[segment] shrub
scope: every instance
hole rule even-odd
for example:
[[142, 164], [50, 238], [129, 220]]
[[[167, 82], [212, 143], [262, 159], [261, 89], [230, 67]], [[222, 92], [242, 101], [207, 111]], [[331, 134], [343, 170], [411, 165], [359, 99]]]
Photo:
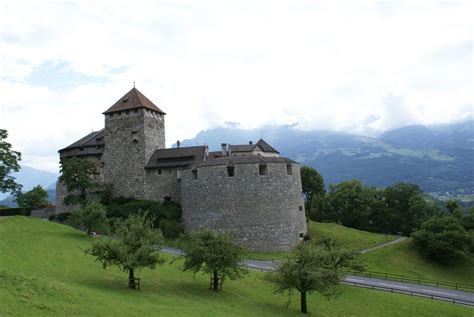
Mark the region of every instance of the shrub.
[[458, 219], [450, 216], [444, 216], [440, 217], [434, 217], [423, 223], [420, 230], [417, 231], [412, 234], [414, 244], [416, 245], [421, 252], [429, 257], [442, 262], [448, 262], [469, 252], [473, 242], [469, 233], [463, 228]]
[[0, 211], [0, 216], [13, 216], [17, 215], [30, 216], [30, 211], [25, 210], [25, 208], [1, 208]]
[[180, 223], [177, 221], [173, 219], [165, 219], [161, 220], [160, 225], [159, 227], [164, 237], [168, 239], [175, 239], [179, 237], [180, 235], [184, 233], [184, 226]]
[[56, 215], [52, 214], [53, 215], [48, 216], [48, 220], [50, 221], [54, 221], [56, 219]]
[[72, 213], [68, 212], [62, 212], [58, 214], [57, 214], [55, 218], [58, 222], [62, 222], [63, 223], [67, 221], [71, 217]]

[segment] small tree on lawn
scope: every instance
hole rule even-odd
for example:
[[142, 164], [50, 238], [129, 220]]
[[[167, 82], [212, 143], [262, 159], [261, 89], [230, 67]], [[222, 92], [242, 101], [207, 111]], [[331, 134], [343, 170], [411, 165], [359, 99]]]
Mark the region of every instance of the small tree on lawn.
[[108, 266], [115, 265], [119, 266], [121, 270], [129, 273], [129, 288], [136, 289], [134, 273], [136, 269], [145, 268], [155, 269], [157, 265], [161, 265], [165, 262], [160, 256], [158, 251], [161, 247], [162, 241], [162, 237], [160, 232], [152, 227], [152, 219], [147, 219], [147, 215], [134, 214], [123, 220], [119, 219], [116, 223], [114, 239], [110, 238], [97, 238], [93, 240], [92, 246], [87, 252], [96, 257], [96, 261], [102, 262], [104, 269]]
[[240, 266], [243, 259], [243, 249], [235, 243], [232, 235], [219, 233], [209, 230], [200, 230], [202, 231], [192, 233], [184, 249], [185, 253], [185, 260], [182, 269], [184, 271], [189, 271], [196, 273], [200, 271], [211, 274], [211, 281], [213, 290], [218, 292], [219, 286], [219, 278], [222, 282], [226, 278], [234, 279], [241, 278], [248, 271]]
[[0, 128], [0, 193], [11, 192], [15, 193], [15, 192], [21, 189], [21, 185], [17, 184], [14, 177], [11, 174], [11, 173], [20, 171], [19, 161], [21, 160], [21, 153], [13, 150], [11, 144], [5, 141], [8, 136], [8, 131]]
[[96, 167], [93, 162], [75, 157], [68, 159], [61, 163], [60, 172], [61, 173], [60, 180], [65, 184], [69, 194], [64, 199], [64, 203], [67, 205], [73, 205], [78, 204], [84, 207], [87, 202], [87, 191], [95, 186], [93, 176], [98, 174]]
[[101, 204], [97, 202], [89, 202], [85, 207], [76, 212], [72, 214], [72, 218], [73, 222], [77, 223], [85, 227], [89, 236], [93, 228], [96, 229], [103, 229], [107, 227], [107, 220], [105, 207]]
[[322, 240], [302, 242], [295, 247], [290, 255], [278, 265], [275, 273], [268, 273], [263, 279], [274, 284], [276, 288], [275, 293], [281, 293], [288, 292], [290, 296], [293, 290], [300, 292], [301, 313], [307, 313], [307, 294], [316, 291], [327, 297], [336, 296], [338, 292], [337, 286], [346, 274], [346, 269], [361, 270], [363, 265], [357, 260], [357, 253], [353, 251], [344, 249], [336, 242], [330, 239], [324, 239]]
[[31, 190], [27, 192], [23, 193], [21, 191], [16, 194], [16, 201], [19, 207], [24, 208], [30, 211], [44, 206], [48, 204], [48, 194], [46, 190], [42, 186], [38, 185]]

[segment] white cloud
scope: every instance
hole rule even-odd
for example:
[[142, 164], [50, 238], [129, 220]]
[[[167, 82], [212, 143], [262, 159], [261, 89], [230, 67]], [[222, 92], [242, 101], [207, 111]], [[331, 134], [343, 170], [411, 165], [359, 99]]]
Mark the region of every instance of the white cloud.
[[[244, 127], [254, 127], [267, 123], [297, 123], [300, 128], [340, 129], [356, 132], [372, 133], [411, 123], [440, 123], [472, 118], [473, 109], [472, 48], [472, 5], [468, 2], [457, 5], [446, 5], [429, 2], [399, 2], [388, 5], [384, 2], [258, 2], [199, 2], [123, 4], [118, 5], [89, 3], [59, 4], [1, 4], [0, 12], [0, 88], [2, 92], [0, 126], [9, 130], [11, 142], [24, 153], [25, 164], [54, 171], [57, 167], [57, 150], [73, 142], [89, 132], [103, 127], [102, 112], [132, 87], [132, 80], [137, 81], [137, 87], [167, 113], [167, 133], [168, 145], [178, 139], [189, 138], [202, 129], [231, 122], [238, 122]], [[68, 70], [85, 78], [109, 78], [103, 82], [79, 82], [70, 89], [59, 88], [50, 83], [41, 86], [28, 83], [29, 75], [47, 61], [68, 63]], [[109, 72], [116, 68], [122, 68], [122, 72]]]

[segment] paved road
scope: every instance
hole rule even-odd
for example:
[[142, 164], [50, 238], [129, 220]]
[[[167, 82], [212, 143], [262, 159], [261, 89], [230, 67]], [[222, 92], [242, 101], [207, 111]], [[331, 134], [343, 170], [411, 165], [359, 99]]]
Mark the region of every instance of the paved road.
[[[349, 275], [341, 282], [344, 284], [376, 289], [377, 290], [390, 291], [391, 288], [394, 292], [410, 294], [414, 292], [414, 295], [436, 299], [447, 300], [454, 300], [457, 302], [469, 302], [474, 306], [474, 293], [449, 289], [428, 286], [410, 283], [386, 280], [381, 279]], [[244, 266], [252, 269], [256, 269], [264, 271], [274, 271], [279, 261], [271, 261], [246, 259], [244, 262]], [[162, 252], [178, 255], [183, 254], [182, 250], [168, 247], [163, 247]]]

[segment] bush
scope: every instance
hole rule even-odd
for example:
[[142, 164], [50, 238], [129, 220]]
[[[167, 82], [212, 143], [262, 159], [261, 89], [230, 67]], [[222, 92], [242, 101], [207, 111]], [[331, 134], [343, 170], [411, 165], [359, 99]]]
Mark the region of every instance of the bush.
[[469, 233], [463, 228], [459, 220], [450, 216], [443, 216], [441, 217], [434, 217], [423, 223], [420, 230], [417, 231], [412, 234], [413, 241], [420, 251], [421, 252], [429, 257], [441, 262], [448, 262], [456, 258], [461, 257], [469, 253], [472, 246], [473, 240]]
[[[166, 203], [162, 204], [154, 201], [144, 200], [129, 200], [122, 197], [122, 201], [127, 201], [124, 203], [117, 203], [117, 201], [106, 207], [107, 211], [107, 218], [119, 218], [124, 219], [128, 217], [129, 215], [147, 212], [149, 217], [153, 217], [154, 221], [153, 226], [158, 229], [162, 220], [174, 220], [177, 224], [181, 223], [182, 211], [180, 205], [173, 203]], [[176, 231], [175, 229], [171, 230], [170, 227], [173, 224], [167, 224], [168, 228], [164, 230]]]
[[72, 214], [73, 213], [67, 212], [62, 212], [58, 214], [57, 214], [55, 218], [56, 220], [56, 221], [64, 223], [64, 222], [68, 221]]
[[56, 215], [52, 214], [53, 215], [48, 216], [48, 220], [50, 221], [54, 221], [56, 219]]
[[24, 208], [1, 208], [0, 211], [0, 217], [3, 216], [13, 216], [17, 215], [30, 216], [31, 211], [28, 211]]
[[180, 223], [177, 221], [173, 219], [162, 219], [160, 225], [160, 229], [164, 237], [168, 239], [175, 239], [179, 237], [180, 235], [184, 233], [184, 226]]

